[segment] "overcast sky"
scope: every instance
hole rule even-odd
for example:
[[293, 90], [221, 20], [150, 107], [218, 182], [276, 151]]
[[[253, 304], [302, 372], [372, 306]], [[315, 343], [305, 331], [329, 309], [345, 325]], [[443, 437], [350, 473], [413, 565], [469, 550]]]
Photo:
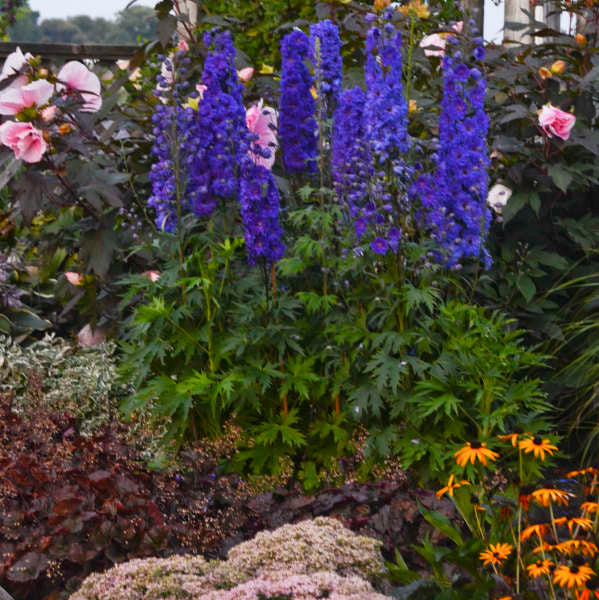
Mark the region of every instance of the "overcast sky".
[[[40, 13], [40, 20], [51, 18], [63, 18], [71, 16], [86, 15], [93, 17], [103, 17], [111, 20], [118, 12], [126, 7], [130, 0], [29, 0], [29, 4], [32, 9]], [[152, 7], [156, 4], [158, 0], [138, 0], [135, 4]]]

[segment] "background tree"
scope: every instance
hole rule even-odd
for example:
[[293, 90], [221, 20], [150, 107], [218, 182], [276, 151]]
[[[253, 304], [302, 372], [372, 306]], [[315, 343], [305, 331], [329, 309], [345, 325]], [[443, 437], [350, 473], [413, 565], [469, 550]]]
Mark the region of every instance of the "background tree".
[[141, 6], [133, 6], [126, 10], [119, 12], [115, 20], [109, 20], [102, 18], [93, 18], [86, 15], [80, 15], [63, 19], [45, 19], [39, 22], [40, 13], [32, 10], [26, 4], [15, 23], [8, 30], [8, 36], [11, 41], [22, 42], [69, 43], [126, 44], [133, 44], [156, 37], [156, 29], [157, 21], [153, 8]]

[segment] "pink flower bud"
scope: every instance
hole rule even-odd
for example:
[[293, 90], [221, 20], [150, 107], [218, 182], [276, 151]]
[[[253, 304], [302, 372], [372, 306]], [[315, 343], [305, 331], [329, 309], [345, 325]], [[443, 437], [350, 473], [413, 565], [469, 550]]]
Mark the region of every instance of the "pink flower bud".
[[83, 277], [82, 275], [75, 272], [65, 272], [65, 276], [66, 278], [69, 282], [70, 283], [75, 286], [81, 286], [83, 283]]
[[142, 275], [147, 277], [150, 281], [155, 282], [160, 278], [160, 272], [156, 270], [150, 270], [143, 273], [142, 274]]
[[245, 82], [243, 83], [250, 81], [253, 76], [254, 72], [254, 68], [252, 67], [247, 67], [237, 71], [237, 73], [240, 80], [240, 81]]
[[40, 114], [41, 114], [42, 120], [47, 123], [50, 123], [55, 117], [57, 109], [57, 107], [53, 105], [50, 105], [42, 110]]

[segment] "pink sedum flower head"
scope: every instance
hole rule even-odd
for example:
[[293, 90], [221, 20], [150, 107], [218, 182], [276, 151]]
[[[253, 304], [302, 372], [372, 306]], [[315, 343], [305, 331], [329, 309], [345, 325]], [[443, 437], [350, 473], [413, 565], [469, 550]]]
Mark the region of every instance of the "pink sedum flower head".
[[550, 138], [554, 135], [564, 140], [569, 138], [571, 130], [575, 124], [576, 118], [573, 114], [563, 111], [551, 105], [551, 103], [547, 103], [539, 112], [538, 121], [539, 125]]
[[78, 90], [81, 94], [84, 101], [83, 107], [81, 109], [82, 112], [97, 112], [100, 108], [102, 104], [101, 91], [101, 84], [99, 78], [83, 64], [77, 61], [69, 61], [60, 70], [57, 77], [60, 82], [58, 89], [62, 91], [66, 88]]
[[177, 45], [177, 49], [186, 52], [190, 51], [189, 50], [189, 46], [186, 40], [182, 39], [180, 39]]
[[258, 104], [250, 107], [246, 112], [246, 123], [250, 132], [255, 134], [259, 137], [254, 143], [262, 147], [270, 149], [270, 156], [267, 158], [250, 152], [250, 156], [257, 165], [261, 165], [270, 170], [274, 163], [276, 150], [278, 145], [276, 133], [277, 121], [277, 114], [274, 109], [263, 105], [263, 100], [261, 99]]
[[54, 86], [46, 80], [42, 79], [30, 83], [21, 87], [12, 87], [0, 94], [0, 114], [5, 115], [16, 115], [25, 108], [33, 106], [39, 106], [47, 104], [54, 91]]
[[[0, 73], [0, 81], [3, 81], [20, 70], [33, 56], [29, 53], [23, 54], [18, 46], [15, 51], [7, 56]], [[14, 80], [4, 91], [11, 88], [17, 88], [27, 84], [28, 80], [27, 75], [21, 75]]]
[[237, 71], [238, 76], [240, 80], [241, 81], [245, 83], [249, 81], [250, 81], [254, 74], [254, 68], [252, 67], [247, 67]]
[[26, 162], [31, 163], [38, 163], [48, 148], [41, 131], [34, 127], [31, 123], [8, 121], [0, 125], [0, 142], [10, 148], [14, 152], [16, 159], [22, 159]]

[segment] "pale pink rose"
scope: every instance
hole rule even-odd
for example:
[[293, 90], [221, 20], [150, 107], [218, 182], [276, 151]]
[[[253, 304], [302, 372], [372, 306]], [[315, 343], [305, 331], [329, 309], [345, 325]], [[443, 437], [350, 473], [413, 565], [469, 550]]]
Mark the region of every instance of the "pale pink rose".
[[84, 346], [93, 346], [101, 343], [106, 340], [106, 336], [105, 332], [100, 329], [93, 329], [89, 323], [78, 332], [77, 336], [79, 345]]
[[97, 112], [100, 108], [102, 104], [101, 91], [101, 84], [99, 78], [83, 64], [77, 61], [69, 61], [60, 70], [57, 77], [60, 82], [57, 87], [61, 91], [65, 88], [79, 90], [84, 101], [82, 112]]
[[[7, 56], [3, 65], [0, 75], [0, 81], [4, 80], [18, 72], [27, 62], [27, 61], [34, 57], [29, 53], [23, 54], [18, 46], [15, 51]], [[27, 84], [28, 80], [27, 76], [21, 75], [14, 80], [5, 90], [15, 87], [20, 87]]]
[[49, 123], [54, 120], [57, 111], [57, 107], [53, 105], [50, 105], [42, 110], [41, 113], [42, 120], [47, 123]]
[[550, 137], [554, 135], [564, 140], [569, 138], [571, 130], [575, 124], [576, 118], [573, 114], [563, 111], [555, 107], [549, 103], [543, 106], [539, 113], [538, 120], [539, 125], [547, 134]]
[[277, 121], [277, 114], [274, 109], [263, 105], [263, 100], [261, 99], [258, 104], [250, 107], [246, 112], [246, 123], [250, 132], [258, 135], [258, 139], [254, 143], [262, 147], [270, 149], [270, 155], [267, 159], [250, 152], [250, 155], [256, 164], [261, 165], [270, 170], [274, 163], [276, 150], [278, 145], [276, 133]]
[[[435, 33], [424, 37], [419, 44], [420, 47], [425, 48], [424, 52], [426, 56], [438, 56], [443, 57], [445, 53], [446, 43], [447, 43], [446, 39], [449, 34], [445, 33], [443, 34]], [[453, 25], [452, 29], [458, 33], [461, 33], [463, 26], [463, 21], [459, 21]], [[433, 46], [439, 48], [434, 50], [433, 49], [427, 50], [426, 48]]]
[[46, 80], [40, 79], [18, 88], [12, 87], [0, 93], [0, 114], [5, 115], [14, 115], [20, 112], [26, 107], [30, 107], [34, 105], [39, 106], [46, 104], [54, 92], [54, 86]]
[[0, 125], [0, 142], [13, 150], [16, 158], [22, 158], [25, 162], [34, 163], [39, 162], [47, 149], [47, 145], [43, 137], [42, 132], [35, 128], [31, 123], [8, 121]]
[[180, 39], [177, 45], [177, 49], [186, 52], [190, 51], [189, 50], [189, 46], [186, 40], [182, 39]]
[[155, 282], [160, 278], [160, 272], [155, 270], [151, 270], [149, 271], [143, 272], [142, 275], [147, 277], [150, 281]]
[[65, 276], [66, 278], [69, 282], [70, 283], [75, 286], [81, 286], [83, 283], [83, 277], [82, 275], [75, 272], [65, 272]]
[[254, 68], [252, 67], [247, 67], [237, 71], [237, 73], [239, 78], [243, 83], [250, 81], [253, 76], [254, 72]]

